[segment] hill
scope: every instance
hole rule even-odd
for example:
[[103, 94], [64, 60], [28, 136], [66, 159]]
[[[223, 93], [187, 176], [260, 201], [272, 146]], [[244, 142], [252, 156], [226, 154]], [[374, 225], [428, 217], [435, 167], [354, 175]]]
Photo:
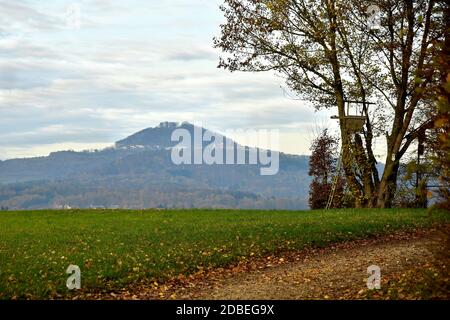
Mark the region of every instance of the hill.
[[[97, 207], [106, 208], [241, 208], [268, 209], [307, 209], [307, 199], [310, 179], [308, 175], [308, 157], [280, 153], [279, 173], [272, 176], [263, 176], [259, 174], [260, 165], [175, 165], [171, 159], [171, 149], [177, 143], [170, 140], [172, 132], [175, 128], [182, 128], [193, 133], [194, 125], [187, 123], [180, 124], [165, 122], [156, 127], [145, 129], [115, 143], [114, 147], [88, 152], [62, 151], [52, 153], [46, 157], [7, 160], [0, 162], [0, 205], [15, 210], [25, 209], [58, 208], [65, 205], [81, 208]], [[247, 155], [250, 149], [235, 143], [236, 148], [246, 148]], [[201, 128], [203, 133], [208, 129]]]

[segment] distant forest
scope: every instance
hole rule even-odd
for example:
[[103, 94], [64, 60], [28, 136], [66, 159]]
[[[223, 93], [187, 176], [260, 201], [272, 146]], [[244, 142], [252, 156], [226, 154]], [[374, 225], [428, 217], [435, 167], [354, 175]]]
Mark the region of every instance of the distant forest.
[[[261, 176], [257, 165], [173, 165], [170, 156], [170, 148], [173, 144], [170, 139], [171, 128], [158, 126], [144, 130], [116, 143], [115, 147], [89, 152], [62, 151], [53, 153], [46, 157], [0, 161], [0, 206], [11, 210], [71, 207], [76, 208], [102, 207], [107, 208], [242, 208], [269, 209], [308, 209], [308, 195], [311, 178], [308, 174], [308, 157], [280, 154], [280, 169], [278, 174], [271, 176]], [[184, 124], [189, 130], [191, 125]]]

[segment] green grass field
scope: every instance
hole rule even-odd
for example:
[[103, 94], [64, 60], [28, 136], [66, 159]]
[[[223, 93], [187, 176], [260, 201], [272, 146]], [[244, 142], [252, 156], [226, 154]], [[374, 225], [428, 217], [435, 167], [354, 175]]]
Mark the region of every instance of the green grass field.
[[82, 274], [82, 287], [86, 292], [122, 288], [132, 283], [143, 279], [161, 281], [175, 275], [193, 273], [200, 267], [223, 266], [248, 256], [261, 256], [276, 252], [300, 249], [308, 245], [323, 246], [331, 242], [354, 239], [401, 229], [430, 226], [435, 223], [450, 223], [450, 216], [445, 212], [434, 212], [430, 218], [425, 210], [398, 209], [384, 210], [349, 210], [289, 212], [283, 211], [177, 210], [116, 211], [96, 210], [5, 212], [0, 212], [0, 299], [29, 298], [70, 297], [70, 293], [65, 285], [68, 276], [65, 272], [70, 263], [80, 266]]

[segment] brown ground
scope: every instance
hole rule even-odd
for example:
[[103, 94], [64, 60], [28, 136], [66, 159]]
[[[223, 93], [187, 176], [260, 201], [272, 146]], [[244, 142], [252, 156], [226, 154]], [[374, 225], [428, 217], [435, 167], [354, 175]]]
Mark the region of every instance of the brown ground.
[[[413, 232], [401, 232], [373, 239], [343, 243], [322, 249], [311, 248], [281, 255], [242, 261], [234, 266], [224, 269], [201, 270], [197, 273], [189, 277], [180, 276], [163, 284], [154, 283], [131, 288], [124, 292], [113, 294], [105, 298], [122, 299], [365, 299], [369, 298], [384, 299], [450, 299], [449, 262], [449, 244], [450, 226], [443, 228], [428, 230], [417, 230]], [[368, 290], [366, 284], [368, 276], [367, 267], [371, 265], [378, 265], [381, 269], [381, 290]]]

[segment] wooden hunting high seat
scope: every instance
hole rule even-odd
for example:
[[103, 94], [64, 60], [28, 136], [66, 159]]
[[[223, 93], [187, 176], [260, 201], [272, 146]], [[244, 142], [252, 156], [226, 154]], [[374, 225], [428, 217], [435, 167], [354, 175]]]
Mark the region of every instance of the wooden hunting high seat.
[[[356, 113], [358, 113], [358, 106], [364, 106], [364, 102], [356, 101], [344, 101], [347, 105], [347, 110], [342, 119], [342, 123], [348, 133], [355, 133], [362, 132], [366, 121], [366, 116], [363, 115], [364, 111], [363, 107], [359, 110], [359, 115], [357, 114], [350, 115], [350, 104], [355, 104], [356, 109]], [[341, 147], [339, 158], [335, 174], [333, 179], [331, 191], [329, 195], [328, 200], [326, 205], [326, 209], [330, 209], [332, 206], [334, 197], [339, 179], [342, 166], [343, 156], [343, 147]], [[340, 120], [340, 116], [333, 116], [330, 118]], [[366, 106], [376, 103], [365, 102]]]
[[[350, 105], [353, 104], [357, 104], [356, 109], [358, 109], [358, 105], [364, 104], [362, 103], [364, 102], [356, 101], [344, 101], [347, 105], [347, 111], [343, 118], [343, 123], [347, 131], [352, 132], [361, 132], [366, 121], [366, 116], [363, 115], [363, 108], [360, 109], [359, 115], [355, 114], [351, 115], [350, 112]], [[330, 118], [335, 119], [339, 119], [339, 116], [333, 116]], [[372, 103], [366, 102], [366, 105], [375, 104], [373, 103]], [[358, 110], [355, 112], [358, 113]]]

